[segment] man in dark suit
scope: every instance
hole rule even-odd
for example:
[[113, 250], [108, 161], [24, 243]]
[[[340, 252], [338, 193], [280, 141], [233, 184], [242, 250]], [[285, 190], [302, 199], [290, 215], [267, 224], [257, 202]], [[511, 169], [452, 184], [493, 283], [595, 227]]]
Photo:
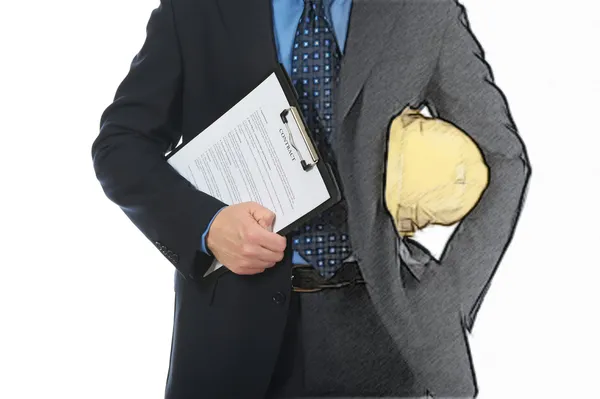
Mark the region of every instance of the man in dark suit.
[[[105, 192], [176, 268], [176, 299], [174, 331], [166, 394], [169, 399], [205, 398], [320, 397], [329, 395], [353, 397], [474, 397], [477, 389], [466, 339], [495, 270], [512, 235], [530, 173], [526, 154], [501, 91], [496, 87], [481, 48], [469, 29], [464, 7], [452, 0], [427, 1], [271, 0], [163, 0], [150, 18], [145, 42], [111, 104], [102, 116], [100, 133], [92, 148], [95, 172]], [[181, 139], [187, 143], [260, 83], [281, 61], [295, 84], [303, 112], [323, 153], [327, 153], [345, 195], [342, 202], [285, 238], [268, 230], [275, 215], [255, 202], [229, 206], [192, 186], [167, 163], [164, 156]], [[397, 232], [383, 202], [386, 142], [390, 120], [406, 106], [424, 106], [470, 135], [480, 147], [490, 170], [489, 185], [476, 207], [458, 226], [439, 262], [415, 245], [413, 256], [421, 262], [405, 262], [400, 255]], [[203, 276], [215, 258], [231, 270], [216, 279]]]

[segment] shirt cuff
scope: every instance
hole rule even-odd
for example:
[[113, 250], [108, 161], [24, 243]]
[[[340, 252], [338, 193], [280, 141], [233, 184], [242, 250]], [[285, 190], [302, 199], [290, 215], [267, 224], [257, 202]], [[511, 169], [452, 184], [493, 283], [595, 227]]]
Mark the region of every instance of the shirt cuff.
[[206, 237], [215, 218], [219, 213], [219, 212], [223, 210], [226, 206], [223, 207], [217, 211], [209, 223], [205, 231], [202, 236], [201, 243], [201, 251], [211, 256], [213, 256], [213, 255], [210, 251], [206, 245]]

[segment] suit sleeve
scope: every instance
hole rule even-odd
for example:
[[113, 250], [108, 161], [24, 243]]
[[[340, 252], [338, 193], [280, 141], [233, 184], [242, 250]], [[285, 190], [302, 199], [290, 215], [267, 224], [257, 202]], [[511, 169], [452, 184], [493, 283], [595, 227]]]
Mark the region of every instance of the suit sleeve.
[[518, 134], [503, 93], [495, 84], [491, 69], [485, 60], [483, 51], [470, 29], [464, 7], [457, 2], [451, 0], [451, 11], [439, 55], [439, 60], [428, 89], [427, 100], [433, 114], [452, 123], [467, 133], [478, 145], [489, 168], [489, 184], [476, 206], [461, 222], [450, 239], [441, 258], [441, 266], [452, 268], [460, 289], [463, 320], [467, 329], [471, 331], [478, 311], [498, 265], [512, 237], [523, 203], [530, 174], [530, 166], [524, 145]]
[[101, 116], [100, 131], [92, 146], [93, 166], [97, 177], [107, 197], [119, 206], [127, 216], [163, 255], [187, 278], [202, 276], [214, 258], [201, 252], [202, 236], [214, 216], [225, 204], [219, 200], [198, 190], [172, 168], [166, 161], [165, 154], [174, 147], [180, 138], [182, 73], [181, 56], [173, 18], [171, 0], [162, 0], [160, 5], [152, 13], [148, 22], [145, 41], [140, 51], [133, 59], [129, 72], [119, 86], [114, 99]]

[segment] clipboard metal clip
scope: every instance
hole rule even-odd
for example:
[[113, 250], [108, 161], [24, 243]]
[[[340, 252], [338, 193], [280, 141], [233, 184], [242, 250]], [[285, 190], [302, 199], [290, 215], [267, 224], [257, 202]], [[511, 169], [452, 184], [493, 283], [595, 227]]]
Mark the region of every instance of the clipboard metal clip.
[[[320, 160], [312, 141], [309, 137], [301, 116], [295, 106], [283, 110], [280, 115], [282, 120], [288, 131], [289, 141], [291, 145], [296, 151], [299, 157], [302, 166], [305, 171], [308, 170]], [[293, 120], [301, 134], [304, 142], [312, 159], [312, 162], [308, 163], [304, 160], [301, 153], [295, 144], [292, 132], [289, 126], [288, 118], [288, 114], [291, 114]]]

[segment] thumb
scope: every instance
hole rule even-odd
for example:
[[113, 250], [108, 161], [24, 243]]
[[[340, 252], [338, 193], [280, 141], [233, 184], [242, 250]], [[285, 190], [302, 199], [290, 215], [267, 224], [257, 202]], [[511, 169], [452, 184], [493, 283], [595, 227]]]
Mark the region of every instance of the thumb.
[[272, 232], [274, 220], [275, 220], [275, 213], [268, 209], [258, 204], [256, 206], [251, 208], [251, 214], [258, 224], [265, 229]]

